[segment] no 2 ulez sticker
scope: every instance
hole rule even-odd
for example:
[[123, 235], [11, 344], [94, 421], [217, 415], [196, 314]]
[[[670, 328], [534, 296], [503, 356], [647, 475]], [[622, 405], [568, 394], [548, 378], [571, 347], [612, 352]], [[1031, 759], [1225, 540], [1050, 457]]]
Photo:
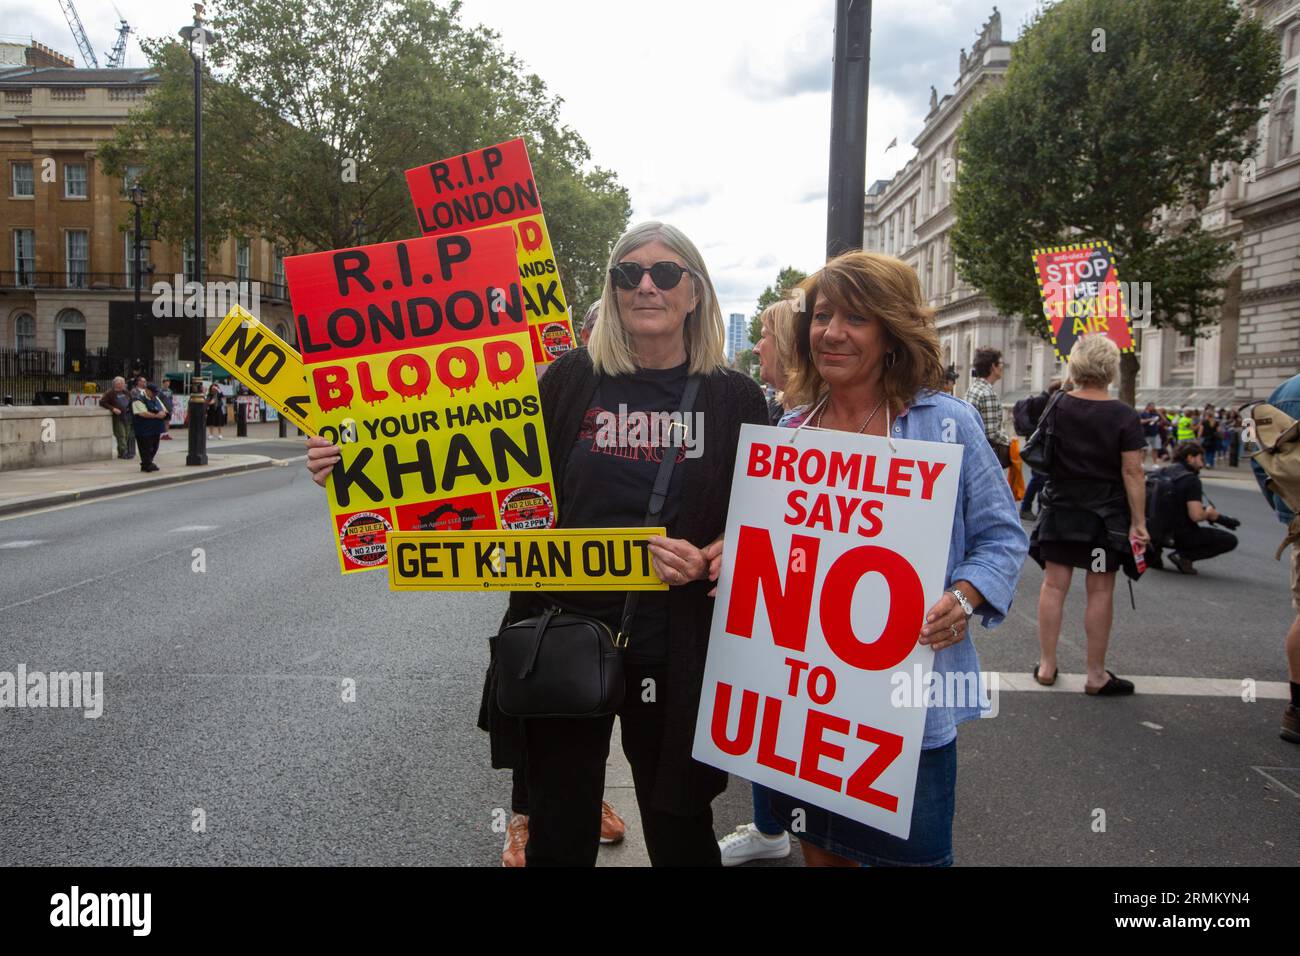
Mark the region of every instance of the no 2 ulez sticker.
[[553, 506], [549, 485], [541, 488], [533, 487], [521, 487], [498, 493], [499, 501], [499, 516], [502, 530], [524, 530], [548, 528], [552, 522]]
[[341, 555], [345, 563], [358, 567], [372, 567], [384, 563], [387, 555], [386, 544], [387, 533], [394, 530], [389, 518], [372, 510], [337, 516]]

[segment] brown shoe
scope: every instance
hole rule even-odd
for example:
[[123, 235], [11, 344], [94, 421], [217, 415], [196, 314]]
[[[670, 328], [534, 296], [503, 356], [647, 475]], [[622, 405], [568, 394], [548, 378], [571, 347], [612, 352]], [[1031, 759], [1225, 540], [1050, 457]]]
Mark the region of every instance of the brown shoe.
[[1280, 735], [1281, 739], [1290, 742], [1300, 744], [1300, 710], [1294, 705], [1288, 705], [1284, 713]]
[[502, 854], [502, 866], [507, 867], [526, 867], [525, 850], [528, 839], [528, 817], [524, 815], [514, 814], [508, 823], [505, 843]]
[[626, 828], [625, 823], [612, 807], [606, 802], [602, 801], [601, 816], [600, 843], [605, 844], [615, 844], [620, 842], [624, 839]]

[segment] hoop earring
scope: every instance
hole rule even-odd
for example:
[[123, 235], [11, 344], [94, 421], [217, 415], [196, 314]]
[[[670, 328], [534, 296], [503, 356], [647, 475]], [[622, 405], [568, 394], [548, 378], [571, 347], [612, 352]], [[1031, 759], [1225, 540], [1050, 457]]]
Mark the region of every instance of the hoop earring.
[[885, 356], [883, 364], [886, 369], [891, 368], [896, 364], [897, 358], [896, 352], [891, 350], [885, 354]]

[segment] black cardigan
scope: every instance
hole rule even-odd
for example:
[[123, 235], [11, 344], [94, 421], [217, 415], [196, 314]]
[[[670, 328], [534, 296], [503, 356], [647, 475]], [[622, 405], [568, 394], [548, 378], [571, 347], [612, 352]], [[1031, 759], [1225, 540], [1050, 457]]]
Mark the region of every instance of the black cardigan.
[[[665, 698], [669, 703], [653, 801], [655, 808], [667, 812], [693, 811], [726, 789], [726, 772], [693, 761], [691, 754], [714, 602], [707, 595], [713, 584], [699, 580], [668, 590], [669, 640]], [[768, 411], [761, 392], [751, 378], [727, 368], [711, 372], [702, 382], [694, 411], [702, 414], [701, 455], [679, 463], [682, 479], [676, 520], [667, 526], [668, 536], [685, 539], [702, 548], [724, 533], [740, 427], [743, 423], [768, 424]], [[557, 508], [563, 513], [566, 495], [562, 484], [570, 452], [597, 385], [597, 377], [586, 349], [570, 351], [551, 365], [539, 383], [542, 414], [547, 440]], [[479, 727], [490, 732], [492, 767], [514, 767], [522, 753], [519, 722], [500, 713], [495, 704], [495, 661], [490, 662], [479, 714]], [[539, 613], [534, 593], [512, 592], [506, 617], [513, 622]]]

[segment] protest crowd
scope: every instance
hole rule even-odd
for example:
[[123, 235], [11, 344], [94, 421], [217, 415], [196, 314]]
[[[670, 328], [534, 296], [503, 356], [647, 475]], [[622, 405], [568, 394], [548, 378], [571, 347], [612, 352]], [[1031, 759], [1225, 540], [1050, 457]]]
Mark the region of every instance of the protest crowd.
[[[788, 523], [833, 528], [830, 495], [811, 499], [800, 484], [817, 485], [827, 458], [814, 450], [797, 455], [798, 442], [880, 440], [898, 457], [902, 441], [962, 446], [939, 537], [920, 544], [947, 557], [938, 598], [916, 607], [923, 624], [894, 662], [924, 650], [938, 677], [980, 673], [971, 620], [995, 629], [1007, 613], [1027, 555], [1045, 570], [1037, 611], [1041, 650], [1031, 674], [1042, 685], [1056, 682], [1063, 603], [1076, 569], [1085, 576], [1086, 694], [1099, 697], [1133, 694], [1134, 684], [1106, 669], [1116, 577], [1167, 566], [1183, 574], [1235, 547], [1229, 519], [1204, 502], [1201, 471], [1239, 465], [1247, 438], [1241, 414], [1224, 409], [1135, 409], [1110, 397], [1121, 349], [1104, 334], [1077, 338], [1069, 350], [1069, 378], [1017, 405], [1012, 436], [992, 387], [1003, 372], [1000, 352], [978, 350], [965, 400], [953, 395], [956, 369], [942, 366], [934, 319], [912, 268], [890, 256], [858, 251], [838, 255], [761, 315], [760, 376], [768, 391], [725, 363], [721, 310], [706, 264], [691, 239], [669, 224], [647, 221], [628, 230], [613, 246], [604, 288], [578, 325], [580, 341], [537, 372], [557, 529], [663, 527], [646, 545], [655, 574], [668, 590], [513, 592], [489, 664], [479, 719], [493, 767], [511, 770], [511, 815], [502, 860], [505, 866], [594, 865], [599, 844], [623, 839], [625, 823], [602, 796], [615, 716], [631, 770], [646, 845], [652, 865], [728, 865], [789, 855], [795, 837], [809, 866], [951, 865], [958, 726], [981, 713], [977, 700], [932, 699], [915, 731], [915, 787], [909, 817], [895, 831], [812, 804], [802, 781], [839, 788], [824, 757], [845, 752], [822, 739], [810, 769], [759, 747], [759, 762], [789, 775], [790, 787], [753, 782], [753, 821], [717, 841], [710, 804], [727, 786], [727, 771], [698, 759], [713, 687], [713, 743], [731, 755], [749, 752], [760, 698], [741, 696], [739, 731], [732, 738], [732, 686], [713, 681], [710, 637], [728, 527], [729, 474], [790, 481]], [[545, 663], [543, 636], [586, 627], [612, 638], [616, 687], [601, 687], [598, 703], [583, 716], [528, 702], [520, 679]], [[618, 453], [592, 425], [610, 411], [699, 417], [708, 433], [699, 455]], [[887, 478], [875, 461], [830, 451], [831, 467], [856, 490], [939, 500], [944, 462], [891, 462]], [[1293, 559], [1292, 600], [1298, 616], [1286, 643], [1292, 694], [1281, 735], [1300, 743], [1295, 699], [1300, 668], [1300, 562]], [[344, 466], [340, 433], [324, 430], [308, 441], [307, 468], [323, 488]], [[879, 534], [883, 504], [837, 494], [841, 532]], [[776, 642], [802, 648], [810, 624], [777, 620], [790, 605], [773, 605], [771, 576], [762, 585]], [[865, 803], [897, 811], [897, 798], [873, 787], [866, 761], [845, 789]], [[774, 424], [791, 447], [754, 445], [741, 429]], [[1270, 399], [1282, 411], [1300, 414], [1300, 382], [1292, 380]], [[1260, 465], [1251, 463], [1281, 521], [1294, 517]], [[895, 735], [861, 724], [857, 735], [887, 751]], [[850, 723], [811, 709], [807, 716], [846, 734]], [[763, 737], [780, 716], [769, 697], [762, 705]], [[792, 555], [783, 600], [797, 588]], [[527, 666], [516, 675], [517, 648], [524, 647]], [[1020, 482], [1022, 460], [1033, 477]]]

